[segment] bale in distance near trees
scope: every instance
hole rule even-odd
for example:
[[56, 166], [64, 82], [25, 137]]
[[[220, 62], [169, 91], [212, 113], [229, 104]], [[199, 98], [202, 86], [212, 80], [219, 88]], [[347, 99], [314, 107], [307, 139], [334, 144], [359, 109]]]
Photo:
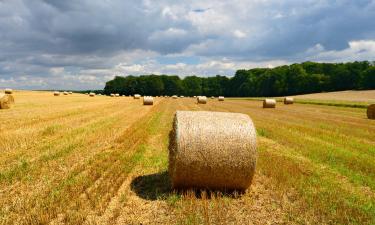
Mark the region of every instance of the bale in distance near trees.
[[284, 104], [293, 104], [294, 102], [294, 98], [290, 97], [285, 97], [284, 100]]
[[140, 99], [141, 95], [137, 94], [134, 94], [134, 99]]
[[177, 95], [173, 95], [172, 97], [173, 99], [177, 99], [179, 97]]
[[64, 91], [63, 93], [64, 95], [68, 95], [68, 92]]
[[198, 96], [197, 99], [197, 103], [200, 104], [206, 104], [207, 102], [207, 97], [205, 96]]
[[115, 94], [111, 93], [110, 95], [111, 97], [115, 97]]
[[13, 96], [9, 94], [0, 93], [0, 109], [9, 109], [14, 102], [15, 102]]
[[275, 108], [276, 106], [276, 100], [274, 99], [266, 99], [264, 100], [263, 101], [263, 108]]
[[372, 104], [368, 106], [367, 109], [367, 115], [368, 119], [375, 119], [375, 104]]
[[54, 96], [60, 96], [60, 92], [56, 91], [54, 92]]
[[115, 94], [115, 97], [120, 97], [120, 95], [119, 94]]
[[143, 99], [143, 105], [153, 105], [154, 99], [153, 101], [153, 97], [149, 96], [144, 96]]
[[218, 101], [224, 101], [224, 96], [219, 96], [218, 99]]
[[70, 95], [74, 93], [70, 91], [71, 92], [68, 92]]
[[91, 97], [95, 97], [95, 93], [91, 93], [93, 92], [89, 93], [90, 98]]
[[170, 135], [169, 156], [169, 173], [173, 188], [203, 188], [233, 190], [246, 190], [251, 184], [255, 170], [257, 158], [256, 141], [256, 131], [250, 117], [244, 114], [236, 113], [213, 112], [199, 111], [178, 111], [175, 115], [173, 127]]
[[7, 88], [4, 90], [5, 94], [12, 94], [13, 92], [13, 90], [9, 88]]

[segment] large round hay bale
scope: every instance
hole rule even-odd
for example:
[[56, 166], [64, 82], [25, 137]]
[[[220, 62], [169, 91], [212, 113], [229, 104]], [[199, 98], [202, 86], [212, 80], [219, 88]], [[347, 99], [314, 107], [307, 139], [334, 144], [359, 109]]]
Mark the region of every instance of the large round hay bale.
[[197, 99], [197, 103], [200, 104], [206, 104], [207, 102], [207, 97], [205, 96], [198, 96]]
[[172, 98], [174, 99], [178, 99], [178, 96], [177, 95], [173, 95]]
[[60, 96], [60, 92], [56, 91], [54, 92], [54, 96]]
[[368, 106], [367, 109], [367, 115], [368, 119], [375, 119], [375, 104], [372, 104]]
[[115, 97], [120, 97], [120, 94], [116, 93], [118, 94], [115, 94]]
[[89, 94], [90, 97], [95, 97], [95, 93], [92, 92], [90, 93]]
[[210, 112], [202, 111], [178, 111], [175, 115], [173, 129], [170, 136], [169, 157], [169, 173], [173, 188], [188, 188], [233, 189], [244, 190], [248, 188], [251, 184], [255, 169], [257, 157], [256, 142], [256, 131], [252, 121], [247, 115], [238, 113]]
[[284, 104], [293, 104], [294, 102], [294, 98], [292, 97], [285, 97], [284, 100]]
[[71, 92], [67, 92], [71, 95], [74, 93], [70, 91]]
[[224, 96], [219, 96], [218, 99], [218, 101], [224, 101]]
[[9, 88], [7, 88], [4, 90], [5, 94], [12, 94], [13, 92], [13, 90]]
[[263, 101], [263, 108], [275, 108], [276, 106], [276, 100], [274, 99], [266, 99], [264, 100]]
[[9, 94], [0, 93], [0, 109], [9, 109], [14, 102], [15, 102], [13, 96]]
[[213, 96], [211, 96], [211, 99], [215, 99], [215, 97]]
[[137, 94], [134, 94], [134, 99], [140, 99], [141, 95]]
[[144, 96], [143, 99], [143, 104], [146, 105], [153, 105], [154, 99], [153, 101], [153, 97], [149, 96]]
[[68, 95], [68, 92], [64, 91], [63, 93], [64, 95]]
[[110, 95], [111, 97], [115, 97], [115, 94], [111, 93]]

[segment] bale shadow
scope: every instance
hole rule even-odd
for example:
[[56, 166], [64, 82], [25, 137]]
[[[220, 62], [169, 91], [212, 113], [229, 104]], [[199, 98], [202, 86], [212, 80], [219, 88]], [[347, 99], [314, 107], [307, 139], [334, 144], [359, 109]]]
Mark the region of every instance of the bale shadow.
[[131, 190], [133, 191], [140, 197], [147, 200], [154, 200], [167, 199], [170, 194], [172, 193], [172, 189], [171, 189], [169, 177], [167, 171], [164, 171], [164, 172], [146, 175], [139, 176], [133, 179], [131, 183]]

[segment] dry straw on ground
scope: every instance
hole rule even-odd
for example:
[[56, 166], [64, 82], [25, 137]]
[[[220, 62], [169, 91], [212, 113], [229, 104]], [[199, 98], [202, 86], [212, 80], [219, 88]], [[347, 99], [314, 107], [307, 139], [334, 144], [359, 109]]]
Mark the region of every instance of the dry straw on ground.
[[56, 91], [54, 92], [54, 96], [59, 96], [60, 94], [60, 92]]
[[7, 88], [4, 90], [5, 94], [12, 94], [13, 92], [13, 90], [9, 88]]
[[294, 98], [292, 97], [285, 97], [284, 100], [284, 104], [293, 104], [294, 102]]
[[134, 94], [134, 99], [140, 99], [141, 95], [137, 94]]
[[169, 173], [173, 188], [198, 188], [221, 189], [232, 190], [230, 189], [244, 190], [248, 188], [251, 184], [255, 169], [257, 157], [256, 142], [256, 132], [252, 121], [247, 115], [238, 113], [211, 112], [201, 111], [195, 112], [191, 111], [178, 111], [175, 115], [173, 129], [170, 136], [169, 157]]
[[275, 108], [276, 106], [276, 100], [274, 99], [266, 99], [264, 100], [263, 101], [263, 108]]
[[207, 102], [207, 97], [205, 96], [198, 96], [197, 99], [197, 103], [200, 104], [206, 104]]
[[8, 94], [0, 93], [0, 109], [8, 109], [10, 108], [13, 103], [14, 105], [14, 100], [13, 96]]
[[154, 99], [153, 101], [153, 97], [149, 96], [144, 96], [143, 99], [143, 104], [146, 105], [153, 105]]
[[370, 119], [375, 119], [375, 104], [372, 104], [368, 106], [367, 111], [367, 117]]
[[224, 101], [224, 96], [219, 96], [218, 99], [218, 101]]

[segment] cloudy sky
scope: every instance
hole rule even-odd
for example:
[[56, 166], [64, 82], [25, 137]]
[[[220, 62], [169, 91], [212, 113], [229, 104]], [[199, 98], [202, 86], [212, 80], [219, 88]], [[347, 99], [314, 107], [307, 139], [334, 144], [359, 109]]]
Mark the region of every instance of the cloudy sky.
[[53, 0], [0, 0], [0, 88], [8, 87], [28, 89], [100, 89], [104, 87], [105, 82], [117, 75], [166, 74], [213, 76], [217, 74], [232, 76], [236, 70], [241, 68], [270, 67], [309, 60], [316, 61], [336, 62], [360, 60], [375, 60], [375, 0], [204, 0], [199, 1], [187, 0]]

